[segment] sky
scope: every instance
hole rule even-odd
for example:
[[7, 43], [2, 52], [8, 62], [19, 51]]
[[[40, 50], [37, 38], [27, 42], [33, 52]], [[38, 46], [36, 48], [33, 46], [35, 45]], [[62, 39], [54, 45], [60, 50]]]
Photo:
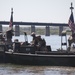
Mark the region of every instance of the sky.
[[52, 23], [68, 23], [68, 22], [71, 12], [70, 8], [71, 4], [72, 1], [74, 9], [73, 12], [75, 18], [75, 0], [0, 0], [0, 21], [10, 21], [11, 12], [11, 8], [13, 8], [13, 13], [14, 11], [13, 16], [13, 21], [28, 22], [37, 22]]

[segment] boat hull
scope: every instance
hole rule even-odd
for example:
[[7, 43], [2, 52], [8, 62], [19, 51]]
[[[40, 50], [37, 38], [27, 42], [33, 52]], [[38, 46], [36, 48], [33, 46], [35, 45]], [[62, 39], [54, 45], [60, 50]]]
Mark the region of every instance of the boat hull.
[[37, 54], [32, 54], [18, 53], [11, 53], [13, 54], [9, 53], [6, 53], [7, 59], [8, 59], [7, 62], [9, 61], [9, 63], [17, 64], [26, 65], [40, 65], [44, 66], [42, 65], [46, 66], [44, 65], [49, 66], [47, 65], [54, 66], [73, 66], [74, 68], [75, 64], [75, 55], [51, 55]]

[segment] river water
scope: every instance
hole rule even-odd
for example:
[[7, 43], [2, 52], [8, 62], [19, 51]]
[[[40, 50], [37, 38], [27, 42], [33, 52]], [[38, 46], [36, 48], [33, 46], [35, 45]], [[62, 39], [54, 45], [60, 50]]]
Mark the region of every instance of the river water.
[[[57, 66], [35, 66], [21, 65], [7, 64], [0, 64], [0, 75], [75, 75], [75, 67], [71, 67]], [[43, 38], [45, 39], [47, 43], [45, 44], [50, 45], [51, 45], [52, 50], [56, 50], [61, 47], [61, 37], [57, 35], [52, 35], [48, 37], [45, 37], [43, 34], [42, 37]], [[20, 37], [15, 37], [14, 35], [13, 40], [14, 42], [14, 39], [19, 39], [20, 42], [22, 42], [26, 39], [25, 38], [22, 34]], [[29, 43], [32, 39], [33, 38], [29, 35], [26, 37], [28, 37], [28, 41]]]
[[5, 64], [0, 64], [0, 75], [75, 75], [75, 68], [74, 67], [70, 67], [56, 66], [27, 66], [19, 65]]

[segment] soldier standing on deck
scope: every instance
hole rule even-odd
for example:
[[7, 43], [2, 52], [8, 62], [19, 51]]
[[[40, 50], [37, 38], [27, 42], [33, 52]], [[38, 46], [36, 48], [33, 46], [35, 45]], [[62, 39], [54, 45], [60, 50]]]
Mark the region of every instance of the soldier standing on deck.
[[6, 38], [8, 43], [12, 43], [12, 42], [13, 30], [11, 28], [7, 30], [6, 33]]
[[32, 45], [30, 46], [36, 46], [38, 43], [38, 41], [35, 33], [33, 32], [32, 31], [31, 35], [33, 38], [33, 39], [30, 44]]
[[38, 45], [37, 46], [38, 50], [44, 51], [48, 51], [46, 46], [46, 42], [44, 38], [43, 40], [39, 34], [37, 37], [38, 41]]

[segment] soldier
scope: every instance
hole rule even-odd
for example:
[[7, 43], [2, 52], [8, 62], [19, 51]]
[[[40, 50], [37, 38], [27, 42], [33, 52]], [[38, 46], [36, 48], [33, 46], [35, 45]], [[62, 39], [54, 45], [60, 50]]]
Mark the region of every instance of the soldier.
[[5, 41], [4, 36], [3, 38], [3, 34], [4, 33], [0, 32], [0, 43], [4, 43]]
[[18, 39], [15, 39], [13, 45], [13, 52], [19, 52], [20, 51], [20, 47], [21, 45]]
[[46, 42], [44, 38], [43, 40], [39, 34], [37, 37], [38, 41], [38, 45], [37, 46], [38, 50], [45, 51], [47, 51]]
[[6, 32], [6, 38], [8, 43], [12, 43], [12, 42], [13, 30], [12, 29], [8, 29]]
[[72, 43], [75, 43], [75, 33], [74, 33], [71, 35], [70, 36], [68, 40], [69, 48], [70, 48]]
[[31, 35], [33, 38], [33, 39], [30, 44], [34, 46], [36, 46], [38, 43], [38, 41], [35, 33], [33, 32], [32, 31]]

